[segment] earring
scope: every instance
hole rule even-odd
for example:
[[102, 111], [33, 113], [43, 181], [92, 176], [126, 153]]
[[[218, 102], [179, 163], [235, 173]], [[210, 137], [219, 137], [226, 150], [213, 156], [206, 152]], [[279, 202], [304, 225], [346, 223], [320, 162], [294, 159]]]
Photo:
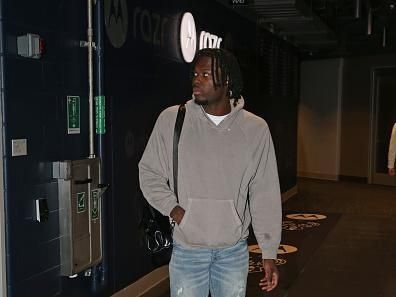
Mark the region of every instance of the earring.
[[232, 90], [229, 90], [229, 97], [232, 98], [233, 92], [232, 94]]

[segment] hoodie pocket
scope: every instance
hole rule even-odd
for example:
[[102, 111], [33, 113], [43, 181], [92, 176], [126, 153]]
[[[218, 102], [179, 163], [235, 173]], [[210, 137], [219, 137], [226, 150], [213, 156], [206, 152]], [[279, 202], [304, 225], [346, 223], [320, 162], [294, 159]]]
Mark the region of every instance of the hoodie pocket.
[[188, 205], [183, 219], [179, 227], [185, 239], [186, 243], [197, 246], [220, 247], [234, 245], [241, 237], [242, 223], [236, 211], [233, 200], [219, 200], [197, 199], [189, 199]]

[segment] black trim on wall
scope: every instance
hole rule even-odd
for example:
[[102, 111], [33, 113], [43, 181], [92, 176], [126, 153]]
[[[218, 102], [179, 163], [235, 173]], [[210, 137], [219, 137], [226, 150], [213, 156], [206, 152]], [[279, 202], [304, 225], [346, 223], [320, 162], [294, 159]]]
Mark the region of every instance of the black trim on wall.
[[359, 183], [368, 184], [368, 178], [366, 177], [351, 176], [343, 175], [339, 175], [339, 179], [340, 181], [351, 182]]

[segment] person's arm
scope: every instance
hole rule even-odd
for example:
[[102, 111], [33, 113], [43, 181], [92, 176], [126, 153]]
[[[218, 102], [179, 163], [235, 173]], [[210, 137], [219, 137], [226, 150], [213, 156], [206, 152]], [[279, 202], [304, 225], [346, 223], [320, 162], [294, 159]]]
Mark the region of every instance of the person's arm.
[[274, 148], [269, 129], [266, 127], [259, 145], [254, 155], [255, 162], [258, 164], [255, 175], [251, 182], [249, 189], [250, 208], [252, 217], [252, 223], [254, 232], [259, 245], [262, 251], [263, 264], [265, 276], [260, 283], [262, 290], [270, 291], [277, 286], [279, 278], [279, 273], [275, 261], [281, 237], [282, 214], [281, 207], [281, 200], [278, 173]]
[[169, 114], [169, 110], [165, 110], [158, 118], [139, 164], [139, 173], [140, 187], [144, 196], [151, 205], [164, 215], [169, 216], [178, 204], [174, 193], [168, 185], [170, 168], [172, 164], [168, 157], [170, 155], [168, 150], [172, 150], [172, 146], [166, 143], [165, 139], [173, 136], [173, 127], [170, 120], [166, 118]]
[[394, 164], [395, 166], [396, 148], [396, 124], [394, 124], [392, 131], [389, 145], [388, 156], [388, 171], [389, 175], [393, 176], [395, 175], [395, 171]]

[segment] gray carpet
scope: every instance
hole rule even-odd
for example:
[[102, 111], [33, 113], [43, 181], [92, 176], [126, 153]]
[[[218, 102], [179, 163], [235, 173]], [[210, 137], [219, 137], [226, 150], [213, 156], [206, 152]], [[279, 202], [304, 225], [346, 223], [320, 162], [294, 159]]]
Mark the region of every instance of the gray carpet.
[[284, 231], [282, 242], [292, 242], [300, 249], [292, 256], [279, 255], [278, 258], [287, 258], [287, 263], [279, 266], [283, 278], [277, 290], [271, 293], [264, 293], [257, 290], [257, 281], [259, 277], [255, 274], [250, 274], [249, 279], [248, 297], [264, 296], [289, 297], [396, 297], [396, 188], [345, 182], [335, 182], [306, 179], [300, 179], [298, 183], [298, 195], [287, 201], [283, 206], [285, 214], [292, 212], [326, 214], [332, 219], [328, 222], [321, 221], [321, 225], [326, 225], [326, 229], [311, 229], [315, 232]]
[[337, 213], [342, 216], [329, 234], [312, 256], [284, 296], [293, 297], [396, 297], [396, 189], [392, 187], [380, 186], [341, 182], [329, 182], [305, 179], [300, 179], [299, 184], [299, 194], [284, 205], [284, 210], [297, 209], [303, 212], [326, 212]]

